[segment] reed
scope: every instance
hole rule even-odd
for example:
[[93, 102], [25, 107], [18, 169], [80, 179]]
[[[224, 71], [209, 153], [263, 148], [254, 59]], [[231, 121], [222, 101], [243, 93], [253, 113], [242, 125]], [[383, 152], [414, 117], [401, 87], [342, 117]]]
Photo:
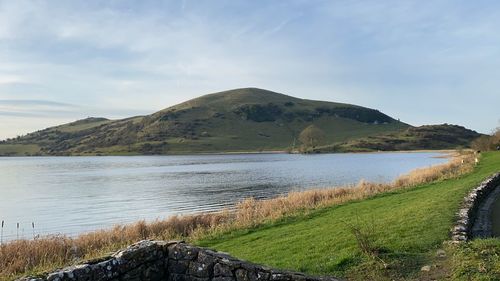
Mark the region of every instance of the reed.
[[[452, 158], [448, 163], [415, 170], [406, 175], [400, 177], [393, 182], [388, 184], [372, 183], [361, 180], [357, 185], [325, 189], [318, 189], [299, 192], [294, 192], [274, 198], [264, 200], [246, 199], [237, 204], [233, 210], [224, 210], [220, 212], [180, 216], [173, 216], [167, 219], [150, 222], [140, 221], [132, 224], [118, 225], [110, 229], [83, 234], [74, 238], [63, 236], [54, 236], [38, 237], [32, 240], [17, 240], [0, 245], [0, 280], [6, 280], [23, 273], [42, 270], [70, 264], [86, 259], [96, 257], [121, 248], [131, 243], [144, 239], [155, 239], [168, 240], [173, 239], [194, 240], [228, 231], [252, 227], [292, 215], [300, 211], [309, 211], [319, 208], [371, 197], [379, 193], [409, 188], [425, 183], [457, 177], [472, 170], [474, 166], [474, 156], [470, 154], [461, 154]], [[34, 222], [32, 226], [34, 234]]]

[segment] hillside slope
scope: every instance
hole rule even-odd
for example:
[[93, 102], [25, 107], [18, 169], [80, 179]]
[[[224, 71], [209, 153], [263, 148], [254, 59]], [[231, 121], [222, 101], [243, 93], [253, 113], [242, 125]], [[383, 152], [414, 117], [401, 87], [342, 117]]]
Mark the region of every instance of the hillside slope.
[[372, 136], [365, 137], [335, 144], [332, 144], [316, 148], [315, 151], [322, 152], [350, 152], [355, 151], [360, 152], [383, 151], [397, 151], [427, 149], [448, 149], [467, 148], [473, 140], [481, 136], [481, 134], [458, 125], [443, 124], [439, 125], [426, 125], [418, 127], [410, 127], [402, 131]]
[[84, 155], [107, 154], [158, 154], [276, 150], [284, 150], [292, 146], [299, 133], [306, 127], [313, 124], [325, 132], [324, 144], [346, 141], [378, 134], [396, 132], [407, 129], [409, 125], [398, 121], [376, 110], [348, 104], [301, 99], [257, 88], [244, 88], [211, 94], [199, 97], [146, 116], [141, 116], [118, 120], [110, 120], [102, 118], [90, 118], [59, 126], [41, 130], [13, 140], [4, 141], [0, 146], [0, 155]]

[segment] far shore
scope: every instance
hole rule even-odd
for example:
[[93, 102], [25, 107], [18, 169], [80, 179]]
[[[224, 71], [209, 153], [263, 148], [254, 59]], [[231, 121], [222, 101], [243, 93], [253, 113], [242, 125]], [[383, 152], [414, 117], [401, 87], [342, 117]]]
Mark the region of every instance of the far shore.
[[[389, 153], [439, 153], [448, 154], [450, 155], [434, 156], [438, 158], [448, 158], [458, 151], [458, 149], [440, 149], [436, 150], [428, 149], [421, 149], [417, 150], [405, 150], [383, 151], [358, 151], [334, 152], [301, 153], [297, 151], [291, 152], [283, 150], [274, 150], [252, 151], [231, 151], [209, 152], [177, 152], [166, 154], [138, 154], [116, 153], [104, 154], [100, 153], [94, 154], [82, 154], [60, 155], [0, 155], [0, 157], [91, 157], [128, 156], [186, 156], [209, 155], [242, 155], [265, 154], [298, 154], [307, 155], [330, 154], [366, 154]], [[469, 148], [464, 150], [470, 150]]]

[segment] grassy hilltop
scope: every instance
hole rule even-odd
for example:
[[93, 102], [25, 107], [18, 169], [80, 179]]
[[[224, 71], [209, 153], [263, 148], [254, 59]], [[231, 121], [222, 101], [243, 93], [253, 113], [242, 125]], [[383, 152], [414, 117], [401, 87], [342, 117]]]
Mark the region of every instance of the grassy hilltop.
[[[467, 145], [473, 139], [480, 135], [475, 132], [456, 126], [450, 131], [449, 125], [441, 126], [428, 126], [426, 139], [408, 146], [405, 142], [421, 138], [422, 129], [414, 128], [377, 110], [349, 104], [301, 99], [257, 88], [243, 88], [202, 96], [148, 115], [116, 120], [110, 120], [103, 118], [89, 118], [39, 131], [0, 143], [0, 155], [98, 155], [163, 154], [218, 152], [265, 151], [284, 151], [300, 145], [298, 138], [302, 130], [312, 124], [324, 133], [321, 143], [323, 151], [350, 151], [420, 149], [444, 149]], [[385, 145], [374, 145], [373, 140], [386, 143]], [[387, 142], [387, 135], [395, 142]], [[366, 140], [372, 143], [367, 147]]]

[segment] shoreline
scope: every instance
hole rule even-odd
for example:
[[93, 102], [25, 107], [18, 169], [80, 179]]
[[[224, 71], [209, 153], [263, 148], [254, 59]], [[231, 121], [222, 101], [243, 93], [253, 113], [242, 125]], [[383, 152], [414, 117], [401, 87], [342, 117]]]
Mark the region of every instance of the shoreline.
[[[164, 220], [173, 216], [192, 215], [196, 215], [204, 213], [217, 213], [225, 210], [232, 210], [240, 202], [249, 198], [250, 194], [237, 195], [239, 199], [235, 200], [228, 205], [219, 206], [210, 210], [206, 210], [202, 211], [193, 209], [186, 209], [180, 213], [172, 213], [167, 216], [161, 216], [152, 212], [153, 216], [139, 217], [133, 220], [123, 219], [113, 221], [107, 224], [102, 223], [96, 227], [81, 229], [71, 229], [67, 232], [66, 229], [52, 229], [53, 231], [37, 227], [37, 236], [50, 236], [56, 234], [64, 235], [73, 238], [83, 234], [95, 231], [110, 229], [117, 225], [133, 224], [139, 221], [144, 220], [149, 223], [159, 220]], [[435, 150], [432, 155], [416, 155], [416, 159], [427, 159], [429, 163], [421, 166], [415, 165], [412, 167], [401, 171], [385, 180], [377, 179], [372, 179], [369, 183], [378, 184], [389, 184], [400, 176], [405, 175], [416, 169], [420, 169], [440, 165], [447, 164], [452, 158], [459, 154], [450, 152], [446, 155], [444, 150], [437, 154]], [[355, 187], [364, 178], [360, 176], [350, 182], [334, 184], [309, 186], [306, 181], [303, 185], [294, 186], [279, 193], [272, 193], [272, 197], [268, 195], [264, 198], [258, 198], [263, 200], [275, 198], [302, 191], [315, 190], [325, 190], [339, 188], [350, 188]], [[40, 161], [51, 161], [54, 163], [61, 161], [99, 161], [100, 158], [79, 158], [68, 158], [64, 157], [59, 159], [48, 156], [39, 156]], [[422, 153], [422, 151], [414, 152], [401, 151], [399, 152], [373, 152], [369, 153], [376, 159], [380, 157], [385, 158], [383, 154], [392, 155], [397, 158], [412, 159], [412, 156], [404, 156], [405, 153]], [[364, 159], [365, 157], [372, 158], [366, 153], [357, 152], [355, 153], [348, 153], [326, 154], [321, 157], [328, 159], [334, 159], [356, 157], [355, 155], [359, 155]], [[270, 154], [269, 158], [262, 156], [256, 158], [261, 159], [284, 159], [287, 161], [309, 161], [308, 159], [314, 161], [315, 157], [311, 158], [299, 156], [281, 156], [275, 157]], [[153, 161], [172, 161], [167, 158], [152, 158], [137, 158], [137, 161], [146, 161], [146, 163]], [[113, 156], [109, 156], [108, 160], [103, 161], [116, 161], [135, 162], [134, 158], [116, 158], [113, 160]], [[10, 241], [15, 240], [15, 232], [11, 231], [4, 236], [4, 241]], [[37, 163], [37, 160], [33, 160], [28, 158], [20, 158], [16, 161], [26, 161], [26, 163]], [[197, 161], [198, 157], [194, 156], [191, 158], [183, 158], [179, 157], [178, 159], [188, 159], [188, 161]], [[228, 161], [223, 157], [209, 157], [206, 159], [221, 159], [221, 161]], [[247, 159], [245, 153], [235, 159]], [[22, 234], [21, 237], [29, 239], [29, 235]], [[37, 226], [44, 225], [34, 220]], [[5, 159], [4, 163], [8, 165], [9, 161]], [[433, 158], [438, 158], [441, 160], [430, 160]], [[395, 153], [401, 153], [399, 157]], [[24, 221], [30, 221], [33, 219], [27, 219]], [[232, 162], [232, 157], [228, 160]], [[176, 158], [172, 158], [174, 162]]]
[[[3, 245], [3, 254], [4, 260], [15, 259], [22, 267], [10, 267], [7, 263], [3, 273], [14, 277], [34, 269], [38, 271], [51, 269], [74, 262], [75, 259], [84, 260], [96, 258], [137, 241], [147, 239], [196, 241], [224, 233], [255, 227], [299, 214], [313, 212], [324, 207], [346, 205], [356, 202], [363, 202], [383, 193], [401, 192], [406, 189], [412, 189], [427, 183], [442, 179], [451, 179], [470, 172], [473, 166], [473, 162], [470, 153], [453, 158], [443, 164], [414, 170], [388, 184], [379, 184], [363, 182], [353, 186], [332, 188], [299, 192], [293, 192], [272, 199], [258, 200], [251, 198], [240, 202], [233, 211], [223, 210], [216, 213], [199, 213], [191, 215], [174, 216], [167, 219], [148, 222], [144, 220], [124, 225], [116, 225], [90, 232], [82, 233], [74, 237], [70, 237], [62, 235], [42, 236], [32, 240], [16, 240], [8, 242]], [[77, 249], [77, 256], [66, 254]], [[35, 263], [25, 264], [30, 259], [34, 259]], [[460, 164], [462, 159], [466, 159], [466, 165]], [[2, 263], [0, 258], [0, 269]]]
[[[126, 157], [149, 156], [153, 157], [162, 156], [187, 156], [210, 155], [239, 155], [280, 154], [313, 155], [336, 154], [372, 154], [395, 153], [437, 153], [450, 154], [450, 156], [437, 156], [434, 158], [447, 158], [460, 151], [457, 149], [440, 149], [436, 150], [428, 149], [421, 149], [417, 150], [405, 150], [383, 151], [364, 151], [330, 152], [310, 153], [288, 152], [283, 150], [255, 151], [238, 151], [216, 152], [185, 153], [157, 154], [86, 154], [64, 155], [0, 155], [0, 158], [32, 158], [55, 157]], [[466, 149], [467, 151], [472, 149]]]
[[[325, 191], [337, 189], [354, 189], [362, 182], [363, 182], [369, 185], [389, 185], [401, 178], [409, 175], [415, 171], [423, 169], [426, 169], [450, 164], [455, 158], [460, 157], [460, 155], [457, 151], [449, 150], [444, 150], [440, 151], [405, 151], [383, 152], [362, 152], [340, 153], [327, 153], [330, 154], [373, 154], [396, 153], [425, 153], [429, 152], [436, 153], [442, 153], [443, 155], [429, 157], [431, 158], [448, 159], [447, 161], [429, 166], [418, 167], [398, 176], [387, 182], [376, 182], [374, 181], [366, 182], [362, 179], [356, 183], [324, 187], [313, 187], [309, 189], [298, 191], [291, 190], [285, 193], [266, 198], [254, 199], [259, 202], [262, 202], [278, 198], [285, 197], [291, 194], [299, 194], [317, 191]], [[122, 226], [131, 225], [141, 221], [148, 223], [153, 223], [158, 221], [167, 220], [173, 217], [196, 216], [211, 214], [217, 214], [229, 211], [230, 212], [234, 211], [238, 204], [252, 198], [253, 197], [242, 197], [241, 199], [228, 206], [215, 210], [189, 212], [178, 214], [174, 214], [167, 217], [143, 218], [132, 221], [125, 221], [107, 225], [103, 225], [100, 227], [95, 229], [74, 233], [66, 233], [62, 232], [38, 234], [39, 237], [43, 238], [61, 235], [71, 238], [76, 238], [80, 236], [102, 231], [107, 231], [112, 229], [117, 226]], [[284, 154], [282, 153], [266, 153], [263, 152], [259, 153], [242, 153], [220, 154], [205, 154], [208, 155], [231, 155], [262, 154]], [[139, 156], [171, 156], [169, 155], [136, 155]], [[7, 239], [4, 242], [16, 241], [16, 239]], [[39, 158], [52, 157], [54, 156], [38, 156]], [[197, 156], [195, 155], [174, 155], [177, 156]], [[121, 156], [100, 156], [103, 157], [123, 157]], [[29, 240], [31, 239], [22, 238], [19, 240]], [[71, 157], [69, 156], [58, 156], [61, 157]], [[8, 236], [4, 236], [6, 239]]]

